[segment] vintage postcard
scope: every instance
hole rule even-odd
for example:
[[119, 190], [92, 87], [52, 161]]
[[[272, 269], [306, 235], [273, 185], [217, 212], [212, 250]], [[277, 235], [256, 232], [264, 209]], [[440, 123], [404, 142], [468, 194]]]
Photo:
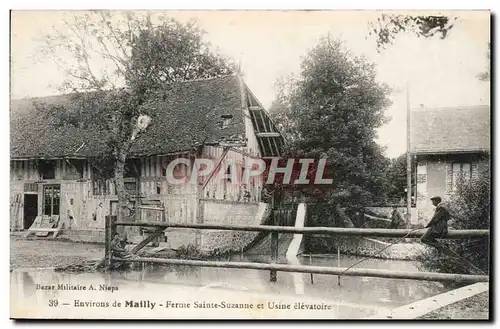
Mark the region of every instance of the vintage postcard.
[[10, 315], [12, 319], [433, 319], [490, 319], [490, 155], [491, 151], [490, 66], [490, 11], [466, 11], [74, 11], [12, 10], [11, 15], [10, 190]]

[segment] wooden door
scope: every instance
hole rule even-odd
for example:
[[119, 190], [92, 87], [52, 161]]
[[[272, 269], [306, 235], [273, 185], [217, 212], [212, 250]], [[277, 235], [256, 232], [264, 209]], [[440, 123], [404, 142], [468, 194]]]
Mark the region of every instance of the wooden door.
[[24, 213], [23, 228], [25, 229], [29, 229], [35, 220], [35, 219], [38, 214], [38, 195], [36, 194], [24, 194], [24, 200], [23, 215]]

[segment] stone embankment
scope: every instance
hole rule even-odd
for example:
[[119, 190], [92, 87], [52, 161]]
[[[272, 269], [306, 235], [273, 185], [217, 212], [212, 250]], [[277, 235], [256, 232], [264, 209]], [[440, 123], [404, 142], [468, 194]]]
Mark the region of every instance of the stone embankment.
[[422, 244], [417, 242], [403, 242], [406, 240], [393, 244], [375, 239], [371, 238], [345, 237], [339, 237], [337, 240], [341, 253], [346, 254], [396, 260], [414, 260], [428, 248]]

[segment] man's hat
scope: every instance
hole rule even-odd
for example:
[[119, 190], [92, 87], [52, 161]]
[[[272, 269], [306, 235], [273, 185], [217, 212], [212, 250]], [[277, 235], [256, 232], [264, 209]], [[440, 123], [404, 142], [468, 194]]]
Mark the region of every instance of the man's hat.
[[442, 201], [441, 197], [437, 196], [433, 196], [435, 197], [430, 198], [430, 200], [438, 200], [440, 203]]

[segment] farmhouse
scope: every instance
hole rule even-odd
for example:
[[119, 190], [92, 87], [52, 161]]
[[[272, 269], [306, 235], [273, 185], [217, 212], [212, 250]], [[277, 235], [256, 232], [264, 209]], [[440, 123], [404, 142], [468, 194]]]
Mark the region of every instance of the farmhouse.
[[[126, 187], [130, 193], [130, 215], [137, 219], [189, 223], [221, 223], [260, 224], [267, 210], [262, 197], [264, 183], [259, 176], [251, 177], [247, 184], [231, 184], [230, 179], [214, 179], [209, 176], [197, 178], [197, 184], [170, 184], [166, 176], [168, 164], [181, 158], [187, 159], [186, 163], [175, 166], [174, 176], [189, 178], [194, 161], [199, 158], [212, 159], [216, 164], [227, 158], [235, 163], [240, 176], [248, 159], [253, 157], [265, 159], [279, 157], [283, 139], [266, 112], [239, 75], [232, 75], [218, 78], [172, 83], [148, 102], [153, 124], [135, 141], [127, 164]], [[104, 147], [102, 132], [81, 128], [55, 126], [55, 120], [43, 119], [39, 109], [31, 99], [12, 100], [10, 117], [11, 137], [11, 174], [10, 178], [11, 200], [11, 231], [28, 230], [38, 217], [37, 226], [60, 228], [60, 234], [84, 240], [103, 241], [105, 215], [116, 214], [117, 201], [113, 180], [101, 178], [100, 169], [93, 157]], [[204, 248], [240, 248], [251, 240], [256, 233], [234, 232], [201, 232], [167, 230], [167, 242], [172, 246], [195, 244]], [[36, 102], [63, 106], [69, 101], [66, 95], [35, 99]], [[129, 239], [143, 234], [135, 228], [129, 231]], [[163, 214], [154, 208], [165, 208]]]
[[440, 196], [445, 200], [455, 193], [457, 180], [462, 176], [466, 179], [477, 178], [479, 173], [489, 167], [490, 135], [490, 106], [449, 107], [445, 108], [428, 108], [422, 107], [411, 111], [411, 152], [416, 158], [417, 169], [416, 174], [417, 196], [416, 205], [419, 223], [430, 221], [434, 208], [429, 198], [433, 196]]

